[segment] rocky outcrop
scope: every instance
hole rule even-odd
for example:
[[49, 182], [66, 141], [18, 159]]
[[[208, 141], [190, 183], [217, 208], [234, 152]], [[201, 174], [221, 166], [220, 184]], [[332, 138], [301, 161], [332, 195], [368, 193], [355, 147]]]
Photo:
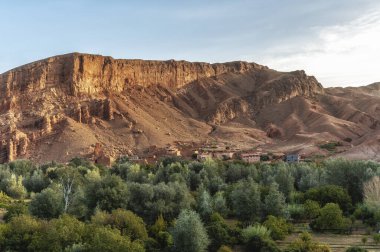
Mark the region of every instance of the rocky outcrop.
[[72, 108], [68, 114], [71, 118], [80, 123], [88, 124], [92, 124], [94, 122], [95, 116], [103, 120], [109, 121], [114, 119], [114, 106], [112, 100], [108, 98], [106, 99], [96, 99], [89, 101], [84, 102], [83, 104], [79, 103], [73, 104]]
[[228, 121], [232, 120], [238, 117], [243, 116], [249, 112], [249, 108], [250, 108], [249, 104], [245, 101], [241, 99], [237, 98], [233, 98], [226, 101], [218, 105], [215, 111], [210, 116], [208, 121], [214, 124], [221, 124]]
[[83, 94], [92, 95], [107, 92], [120, 92], [131, 86], [141, 86], [146, 87], [158, 84], [175, 89], [201, 78], [211, 77], [230, 72], [239, 73], [245, 72], [254, 69], [265, 69], [266, 67], [253, 63], [241, 62], [233, 62], [220, 64], [196, 63], [172, 60], [168, 61], [124, 60], [120, 60], [102, 56], [75, 53], [53, 57], [39, 61], [8, 71], [0, 76], [1, 97], [10, 97], [20, 92], [41, 90], [53, 87], [66, 91], [70, 95], [77, 96]]
[[309, 76], [303, 71], [295, 71], [284, 75], [280, 78], [275, 78], [274, 80], [270, 80], [263, 85], [259, 87], [255, 95], [255, 101], [256, 107], [263, 107], [270, 104], [279, 103], [290, 99], [297, 96], [301, 96], [311, 98], [315, 98], [317, 95], [325, 93], [323, 87], [317, 80], [314, 76]]

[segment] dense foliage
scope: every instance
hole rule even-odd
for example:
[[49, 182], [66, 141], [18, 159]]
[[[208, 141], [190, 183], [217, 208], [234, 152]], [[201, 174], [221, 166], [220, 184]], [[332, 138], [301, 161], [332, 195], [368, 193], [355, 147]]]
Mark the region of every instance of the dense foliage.
[[[208, 159], [202, 162], [181, 160], [177, 158], [166, 158], [156, 165], [141, 165], [132, 163], [126, 158], [120, 158], [110, 169], [76, 158], [66, 165], [53, 163], [38, 166], [24, 160], [16, 161], [0, 166], [0, 205], [7, 210], [4, 219], [5, 223], [0, 224], [0, 251], [230, 251], [235, 245], [250, 251], [280, 251], [275, 241], [283, 239], [293, 231], [292, 222], [307, 222], [315, 232], [350, 232], [353, 220], [358, 219], [373, 227], [380, 227], [380, 210], [377, 206], [376, 193], [378, 189], [376, 182], [380, 175], [380, 165], [374, 162], [364, 161], [329, 160], [319, 163], [300, 163], [288, 164], [283, 162], [250, 164], [239, 162], [225, 162]], [[313, 242], [309, 234], [303, 234], [286, 249], [286, 251], [329, 251], [329, 247]]]

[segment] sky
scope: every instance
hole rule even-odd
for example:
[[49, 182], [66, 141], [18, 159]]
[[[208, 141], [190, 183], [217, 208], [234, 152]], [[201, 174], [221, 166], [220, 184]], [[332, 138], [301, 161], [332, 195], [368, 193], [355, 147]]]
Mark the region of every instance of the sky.
[[240, 60], [255, 62], [280, 71], [304, 70], [310, 75], [314, 75], [324, 87], [339, 86], [360, 86], [380, 81], [380, 1], [376, 0], [205, 0], [180, 1], [176, 0], [100, 0], [0, 0], [0, 73], [26, 63], [56, 55], [74, 52], [90, 53], [128, 59], [132, 58], [166, 60], [170, 59], [209, 62], [222, 62]]

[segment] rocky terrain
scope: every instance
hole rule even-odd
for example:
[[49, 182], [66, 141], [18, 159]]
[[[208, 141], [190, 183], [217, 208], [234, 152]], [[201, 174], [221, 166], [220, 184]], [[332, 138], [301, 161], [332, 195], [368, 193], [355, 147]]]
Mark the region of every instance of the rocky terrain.
[[[66, 161], [76, 156], [110, 158], [125, 154], [137, 153], [151, 146], [163, 147], [176, 141], [191, 142], [219, 141], [229, 143], [241, 148], [252, 148], [258, 146], [273, 151], [296, 152], [308, 155], [333, 155], [356, 159], [368, 158], [379, 160], [380, 83], [358, 88], [324, 88], [314, 77], [306, 75], [305, 71], [279, 72], [255, 63], [237, 62], [214, 64], [180, 61], [121, 60], [103, 56], [74, 53], [49, 58], [16, 68], [0, 75], [0, 128], [1, 132], [0, 153], [0, 163], [24, 157], [40, 162], [53, 160]], [[333, 152], [321, 149], [319, 145], [332, 141], [342, 143], [338, 150]]]

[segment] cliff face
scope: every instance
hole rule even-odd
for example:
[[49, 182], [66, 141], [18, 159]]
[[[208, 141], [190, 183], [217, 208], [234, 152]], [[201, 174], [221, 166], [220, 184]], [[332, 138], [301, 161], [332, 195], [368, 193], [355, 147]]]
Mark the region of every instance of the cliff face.
[[325, 93], [322, 85], [312, 76], [307, 76], [304, 71], [298, 71], [287, 73], [281, 73], [268, 69], [244, 72], [240, 74], [227, 74], [219, 76], [216, 78], [200, 80], [178, 90], [175, 101], [175, 105], [180, 109], [187, 112], [192, 116], [202, 119], [214, 124], [221, 124], [239, 117], [252, 118], [263, 108], [272, 104], [276, 104], [281, 103], [298, 96], [310, 99], [314, 99], [319, 95]]
[[59, 88], [74, 96], [82, 94], [92, 95], [104, 92], [121, 92], [128, 87], [135, 86], [140, 86], [147, 87], [158, 84], [174, 89], [179, 88], [193, 81], [203, 78], [211, 77], [226, 73], [242, 73], [254, 69], [266, 69], [266, 67], [254, 63], [240, 62], [233, 62], [221, 64], [195, 63], [183, 61], [157, 61], [135, 60], [120, 60], [102, 56], [73, 53], [71, 54], [53, 57], [26, 65], [9, 71], [0, 75], [1, 97], [9, 97], [25, 91], [31, 91], [40, 90], [51, 87]]
[[309, 99], [313, 99], [324, 92], [323, 88], [314, 77], [307, 76], [303, 71], [282, 73], [254, 63], [234, 62], [213, 64], [181, 61], [120, 60], [102, 56], [75, 53], [49, 58], [19, 67], [0, 75], [0, 163], [23, 157], [41, 160], [56, 159], [64, 161], [76, 156], [90, 156], [93, 146], [103, 146], [102, 154], [113, 156], [124, 154], [132, 149], [140, 149], [155, 145], [159, 146], [178, 141], [199, 141], [208, 140], [212, 129], [209, 124], [221, 125], [240, 118], [249, 120], [249, 128], [254, 124], [261, 109], [272, 104], [277, 104], [299, 96]]

